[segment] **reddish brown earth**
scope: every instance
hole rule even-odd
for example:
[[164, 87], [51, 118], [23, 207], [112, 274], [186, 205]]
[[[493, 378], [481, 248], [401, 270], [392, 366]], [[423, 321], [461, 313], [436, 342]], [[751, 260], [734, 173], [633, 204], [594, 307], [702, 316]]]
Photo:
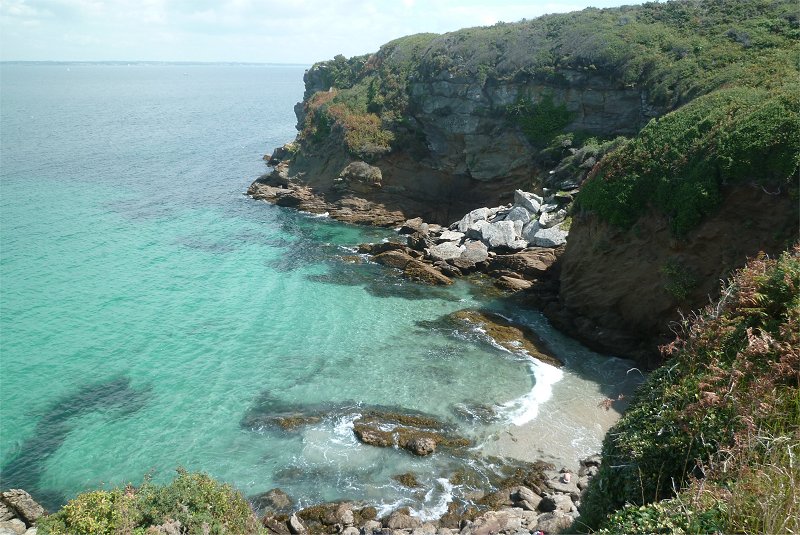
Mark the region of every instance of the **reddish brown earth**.
[[[545, 313], [558, 328], [599, 350], [633, 358], [649, 367], [659, 362], [658, 346], [672, 340], [676, 334], [669, 329], [684, 314], [701, 307], [718, 295], [721, 283], [734, 269], [743, 266], [747, 258], [762, 252], [777, 255], [798, 238], [797, 200], [787, 194], [773, 195], [756, 186], [744, 186], [728, 189], [718, 212], [707, 219], [684, 239], [676, 239], [670, 231], [667, 218], [653, 213], [642, 219], [630, 230], [618, 230], [590, 215], [573, 223], [565, 252], [559, 263], [558, 297], [544, 300]], [[667, 289], [676, 277], [670, 276], [668, 266], [676, 266], [693, 281], [685, 298], [677, 297]]]

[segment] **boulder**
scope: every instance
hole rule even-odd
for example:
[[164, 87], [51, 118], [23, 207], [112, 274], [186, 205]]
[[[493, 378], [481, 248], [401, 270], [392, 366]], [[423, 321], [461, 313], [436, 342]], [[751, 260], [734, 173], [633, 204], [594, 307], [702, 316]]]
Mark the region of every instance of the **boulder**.
[[557, 247], [564, 244], [568, 235], [568, 231], [561, 230], [558, 226], [545, 229], [539, 229], [535, 234], [530, 242], [532, 246], [543, 247]]
[[492, 248], [504, 247], [509, 248], [514, 248], [514, 243], [519, 238], [515, 228], [514, 222], [510, 221], [499, 221], [483, 226], [480, 230], [481, 240], [488, 246]]
[[529, 243], [533, 242], [535, 234], [540, 230], [541, 226], [538, 219], [534, 219], [525, 225], [522, 230], [521, 235], [522, 239]]
[[409, 219], [405, 221], [398, 231], [401, 234], [412, 234], [415, 232], [421, 232], [425, 234], [429, 233], [429, 226], [425, 223], [421, 217], [416, 217], [418, 218]]
[[268, 534], [281, 535], [290, 535], [290, 530], [285, 516], [281, 515], [276, 515], [272, 513], [268, 513], [261, 518], [261, 524], [266, 530]]
[[384, 431], [375, 426], [362, 423], [355, 423], [352, 430], [360, 442], [366, 444], [379, 447], [389, 447], [394, 446], [395, 442], [394, 434], [390, 431]]
[[353, 430], [357, 438], [363, 443], [380, 447], [391, 447], [398, 446], [416, 455], [424, 456], [433, 453], [438, 445], [446, 447], [461, 447], [469, 445], [469, 441], [445, 431], [440, 421], [424, 415], [406, 414], [375, 411], [363, 415], [354, 421]]
[[405, 252], [400, 250], [391, 250], [379, 253], [373, 257], [374, 261], [380, 264], [402, 270], [408, 265], [408, 263], [414, 260], [412, 257]]
[[557, 211], [559, 208], [559, 203], [555, 202], [554, 198], [550, 197], [546, 202], [546, 203], [542, 205], [540, 210], [542, 214]]
[[505, 217], [505, 221], [520, 221], [523, 226], [531, 220], [531, 216], [529, 211], [525, 208], [521, 206], [514, 206], [508, 213]]
[[437, 240], [441, 242], [459, 242], [465, 237], [465, 233], [461, 232], [448, 230], [444, 230], [439, 236]]
[[338, 520], [342, 525], [347, 526], [353, 526], [355, 522], [354, 515], [352, 508], [352, 504], [348, 503], [342, 503], [337, 507], [336, 514]]
[[422, 521], [419, 518], [413, 517], [409, 514], [396, 511], [391, 514], [386, 521], [385, 527], [395, 530], [409, 530], [418, 528], [422, 525]]
[[460, 258], [475, 264], [486, 261], [488, 258], [488, 249], [485, 244], [480, 241], [469, 241], [465, 243], [465, 249], [461, 254]]
[[382, 528], [382, 524], [378, 521], [374, 520], [369, 520], [364, 522], [362, 526], [361, 531], [362, 535], [370, 535], [375, 532], [379, 532]]
[[341, 171], [338, 177], [334, 182], [335, 187], [338, 185], [356, 192], [367, 193], [377, 188], [381, 188], [382, 176], [380, 168], [368, 164], [362, 161], [357, 161], [349, 164]]
[[369, 254], [374, 256], [384, 252], [396, 250], [404, 252], [408, 252], [407, 248], [404, 244], [397, 242], [381, 242], [373, 244], [361, 244], [358, 248], [358, 253], [363, 254]]
[[361, 531], [360, 533], [360, 529], [353, 526], [347, 526], [341, 533], [341, 535], [360, 535]]
[[413, 260], [407, 263], [403, 271], [405, 277], [414, 280], [427, 284], [434, 285], [447, 285], [452, 284], [452, 280], [448, 277], [432, 266], [416, 259], [411, 259]]
[[437, 527], [433, 524], [429, 522], [425, 522], [419, 527], [412, 530], [411, 535], [435, 535], [437, 532]]
[[435, 244], [435, 240], [428, 234], [420, 232], [414, 232], [407, 237], [407, 243], [409, 247], [416, 250], [423, 251], [428, 248], [433, 246]]
[[543, 202], [542, 198], [538, 195], [520, 190], [515, 190], [514, 195], [514, 205], [522, 207], [532, 214], [536, 214], [540, 211], [542, 202]]
[[557, 511], [555, 512], [549, 512], [539, 516], [536, 523], [536, 529], [545, 533], [558, 533], [567, 532], [572, 526], [574, 522], [574, 518], [572, 515]]
[[564, 480], [561, 474], [547, 474], [551, 476], [546, 483], [546, 486], [552, 490], [559, 493], [579, 496], [580, 492], [577, 483], [577, 478], [572, 478], [568, 481]]
[[495, 286], [511, 292], [515, 292], [528, 289], [532, 287], [533, 283], [525, 279], [504, 275], [503, 275], [495, 280]]
[[307, 531], [305, 527], [296, 514], [292, 514], [289, 519], [287, 524], [291, 533], [294, 535], [301, 535], [307, 533]]
[[27, 528], [24, 522], [17, 518], [13, 518], [13, 519], [1, 522], [0, 523], [0, 535], [22, 535], [26, 532]]
[[494, 313], [477, 310], [464, 309], [451, 314], [451, 318], [457, 323], [461, 322], [473, 326], [479, 326], [496, 343], [514, 353], [525, 352], [532, 357], [555, 366], [561, 366], [560, 361], [554, 356], [535, 332], [523, 325], [516, 324]]
[[516, 494], [516, 499], [524, 506], [521, 508], [531, 511], [535, 511], [543, 498], [537, 494], [532, 490], [526, 487], [520, 487]]
[[477, 222], [479, 221], [486, 220], [490, 214], [490, 209], [483, 207], [471, 211], [462, 218], [457, 224], [457, 230], [460, 232], [465, 232]]
[[402, 446], [406, 450], [419, 456], [426, 456], [435, 452], [436, 446], [436, 441], [429, 437], [416, 437], [404, 443]]
[[16, 517], [15, 512], [10, 509], [10, 508], [0, 501], [0, 522], [6, 521]]
[[28, 525], [35, 524], [38, 519], [46, 513], [43, 507], [35, 501], [29, 493], [20, 489], [11, 489], [0, 494], [0, 500], [24, 522]]
[[516, 253], [505, 255], [497, 255], [490, 261], [490, 269], [500, 269], [513, 271], [527, 277], [536, 277], [540, 276], [548, 270], [556, 261], [556, 256], [554, 250], [547, 248], [535, 248], [524, 250]]
[[[445, 276], [453, 278], [457, 277], [461, 277], [463, 273], [459, 267], [452, 265], [446, 261], [435, 261], [433, 266], [440, 271]], [[449, 262], [455, 262], [460, 259], [454, 259]]]
[[494, 535], [502, 532], [512, 534], [522, 529], [522, 518], [511, 509], [497, 511], [489, 511], [480, 517], [476, 518], [469, 530], [472, 535]]
[[451, 279], [444, 275], [434, 267], [412, 257], [406, 252], [399, 250], [392, 250], [376, 255], [373, 259], [378, 263], [398, 269], [402, 270], [405, 277], [409, 279], [433, 285], [448, 285], [452, 283]]
[[567, 214], [566, 210], [562, 209], [557, 211], [551, 212], [546, 212], [541, 214], [539, 221], [541, 227], [545, 228], [549, 228], [554, 226], [559, 223], [563, 222], [566, 218]]
[[444, 241], [446, 242], [431, 246], [427, 250], [428, 255], [435, 261], [444, 260], [444, 261], [460, 257], [467, 247], [459, 246], [455, 241]]
[[575, 509], [572, 499], [568, 496], [563, 494], [548, 494], [543, 497], [538, 506], [539, 511], [544, 512], [550, 512], [557, 511], [565, 513], [569, 513]]
[[289, 496], [285, 492], [278, 488], [274, 488], [265, 493], [259, 494], [253, 497], [251, 501], [255, 509], [260, 511], [265, 510], [288, 513], [292, 509], [293, 502]]
[[467, 228], [465, 232], [466, 238], [469, 238], [477, 240], [482, 240], [482, 231], [484, 227], [491, 225], [487, 220], [478, 220]]

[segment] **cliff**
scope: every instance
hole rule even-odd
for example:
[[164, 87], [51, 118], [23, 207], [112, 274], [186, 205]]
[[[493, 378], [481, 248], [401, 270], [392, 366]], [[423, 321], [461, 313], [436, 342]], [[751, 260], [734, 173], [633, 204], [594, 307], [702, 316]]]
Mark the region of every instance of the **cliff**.
[[556, 293], [539, 301], [553, 322], [594, 347], [653, 363], [658, 360], [656, 346], [668, 339], [670, 322], [679, 318], [678, 307], [688, 310], [705, 302], [718, 290], [719, 280], [761, 249], [773, 254], [785, 249], [797, 236], [798, 164], [800, 160], [800, 90], [796, 58], [800, 52], [800, 22], [792, 1], [687, 0], [608, 9], [595, 9], [449, 33], [415, 35], [387, 43], [376, 54], [317, 63], [306, 73], [304, 100], [296, 106], [298, 134], [296, 141], [275, 151], [269, 162], [276, 168], [252, 185], [251, 195], [352, 222], [394, 225], [417, 215], [432, 223], [449, 224], [475, 208], [509, 202], [516, 188], [541, 193], [564, 191], [577, 195], [565, 254], [554, 270]]

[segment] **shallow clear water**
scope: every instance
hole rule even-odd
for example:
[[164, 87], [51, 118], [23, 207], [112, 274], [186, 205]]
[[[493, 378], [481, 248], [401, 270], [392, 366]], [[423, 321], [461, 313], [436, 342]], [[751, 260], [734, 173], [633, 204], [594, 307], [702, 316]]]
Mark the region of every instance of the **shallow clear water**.
[[[278, 486], [307, 503], [346, 497], [385, 503], [407, 503], [432, 515], [451, 494], [450, 486], [435, 482], [458, 463], [444, 453], [420, 459], [398, 450], [383, 450], [358, 444], [349, 426], [360, 408], [373, 405], [425, 412], [447, 421], [493, 453], [506, 454], [501, 435], [516, 425], [552, 418], [560, 398], [581, 402], [557, 418], [576, 443], [547, 445], [541, 453], [559, 459], [596, 451], [602, 433], [592, 427], [591, 408], [626, 382], [627, 363], [593, 354], [551, 330], [536, 312], [504, 311], [535, 327], [572, 367], [562, 372], [536, 367], [529, 359], [496, 348], [479, 333], [453, 329], [441, 318], [464, 307], [504, 308], [484, 298], [465, 282], [441, 291], [402, 281], [387, 269], [352, 258], [355, 244], [387, 238], [392, 232], [348, 226], [254, 201], [241, 194], [252, 179], [265, 171], [262, 154], [294, 137], [293, 104], [301, 98], [303, 67], [223, 65], [2, 64], [0, 76], [0, 487], [24, 487], [52, 507], [82, 491], [105, 484], [138, 483], [147, 472], [157, 481], [170, 479], [176, 466], [205, 471], [251, 495]], [[339, 409], [323, 421], [296, 431], [247, 427], [242, 418], [266, 399], [272, 408], [288, 404]], [[397, 486], [389, 476], [414, 470], [435, 490], [424, 497]], [[488, 424], [463, 416], [465, 407], [493, 406], [502, 418]]]

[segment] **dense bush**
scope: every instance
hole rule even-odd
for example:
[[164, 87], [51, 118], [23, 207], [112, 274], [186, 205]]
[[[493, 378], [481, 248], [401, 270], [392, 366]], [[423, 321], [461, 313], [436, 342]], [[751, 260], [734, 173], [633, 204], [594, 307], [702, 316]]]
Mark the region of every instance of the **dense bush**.
[[544, 94], [538, 102], [533, 103], [524, 98], [509, 107], [508, 111], [531, 142], [541, 145], [550, 143], [557, 134], [561, 133], [566, 126], [572, 121], [573, 114], [567, 110], [566, 105], [562, 103], [556, 105], [551, 94]]
[[120, 533], [139, 534], [152, 533], [148, 528], [171, 524], [184, 533], [237, 534], [260, 534], [260, 528], [250, 507], [240, 493], [227, 484], [220, 484], [203, 473], [191, 473], [179, 468], [177, 477], [169, 484], [163, 486], [145, 482], [141, 487], [88, 492], [79, 495], [57, 512], [38, 521], [39, 534], [68, 535], [112, 535]]
[[720, 90], [697, 99], [660, 119], [651, 121], [638, 136], [607, 156], [586, 183], [577, 200], [579, 209], [593, 212], [617, 226], [628, 228], [650, 209], [656, 209], [670, 217], [672, 229], [679, 237], [693, 228], [721, 202], [720, 190], [725, 184], [748, 180], [773, 189], [796, 187], [796, 178], [800, 163], [800, 86], [793, 83], [772, 90], [742, 87]]
[[[800, 504], [800, 470], [786, 460], [800, 451], [800, 244], [776, 260], [762, 256], [752, 260], [723, 288], [721, 300], [685, 321], [677, 340], [663, 349], [670, 359], [641, 386], [624, 417], [609, 431], [603, 444], [603, 465], [585, 497], [581, 511], [582, 521], [593, 528], [604, 525], [613, 531], [628, 522], [670, 515], [668, 503], [656, 508], [629, 509], [608, 520], [605, 516], [627, 504], [642, 505], [673, 497], [693, 478], [702, 478], [705, 493], [680, 492], [677, 496], [698, 514], [707, 512], [706, 521], [720, 513], [726, 531], [769, 524], [764, 518], [758, 519], [752, 509], [763, 502], [796, 514]], [[788, 482], [782, 486], [777, 484], [781, 476]]]

